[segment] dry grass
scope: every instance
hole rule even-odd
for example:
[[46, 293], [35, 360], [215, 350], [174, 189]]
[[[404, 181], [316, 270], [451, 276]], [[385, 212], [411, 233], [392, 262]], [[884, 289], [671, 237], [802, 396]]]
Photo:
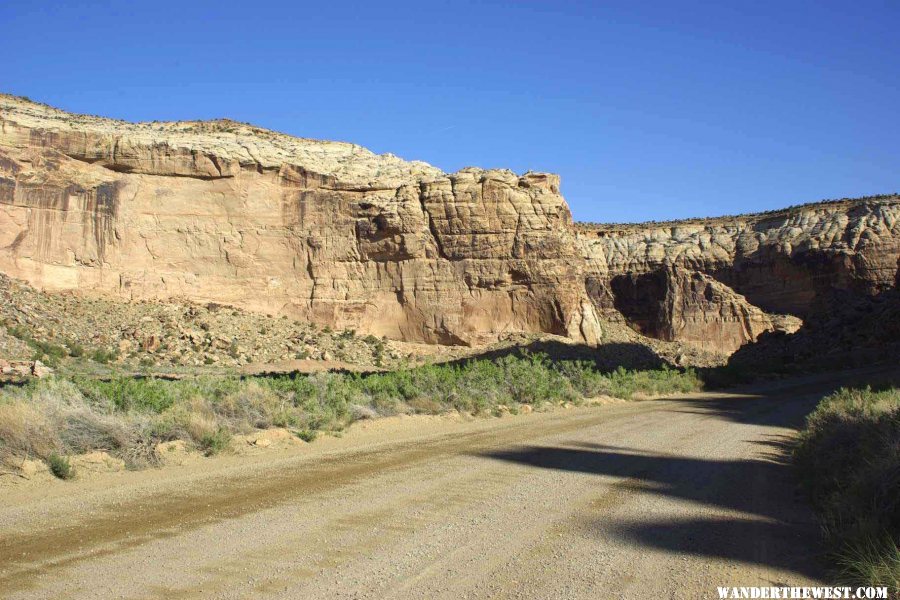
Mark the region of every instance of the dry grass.
[[0, 460], [7, 461], [15, 457], [30, 458], [48, 458], [60, 445], [56, 435], [56, 430], [45, 414], [41, 413], [37, 408], [23, 401], [0, 403]]

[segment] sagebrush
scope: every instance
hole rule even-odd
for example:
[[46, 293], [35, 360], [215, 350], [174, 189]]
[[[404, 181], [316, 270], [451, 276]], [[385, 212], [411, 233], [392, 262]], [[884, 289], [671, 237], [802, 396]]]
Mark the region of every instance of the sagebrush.
[[639, 393], [651, 395], [699, 389], [701, 383], [695, 372], [673, 370], [600, 372], [589, 362], [553, 362], [541, 353], [487, 360], [474, 360], [456, 364], [434, 365], [392, 372], [370, 374], [330, 373], [268, 377], [203, 377], [174, 381], [152, 378], [122, 377], [104, 381], [88, 378], [38, 380], [23, 387], [0, 389], [0, 460], [25, 457], [44, 459], [102, 449], [122, 458], [133, 467], [154, 462], [157, 443], [182, 439], [209, 455], [226, 449], [233, 435], [274, 427], [290, 428], [300, 439], [313, 440], [319, 431], [340, 431], [356, 420], [400, 414], [459, 412], [484, 415], [518, 412], [519, 406], [570, 403], [602, 394], [628, 399]]

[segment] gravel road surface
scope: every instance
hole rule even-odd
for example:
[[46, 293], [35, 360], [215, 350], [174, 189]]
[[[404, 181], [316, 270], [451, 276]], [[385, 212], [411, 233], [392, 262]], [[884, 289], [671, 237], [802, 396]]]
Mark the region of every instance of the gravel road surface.
[[354, 427], [348, 435], [266, 455], [203, 460], [187, 466], [112, 475], [34, 488], [0, 489], [0, 597], [17, 598], [716, 598], [716, 586], [822, 584], [818, 530], [784, 460], [786, 443], [816, 402], [847, 376], [831, 375], [760, 385], [729, 393], [708, 393], [475, 421], [412, 417]]

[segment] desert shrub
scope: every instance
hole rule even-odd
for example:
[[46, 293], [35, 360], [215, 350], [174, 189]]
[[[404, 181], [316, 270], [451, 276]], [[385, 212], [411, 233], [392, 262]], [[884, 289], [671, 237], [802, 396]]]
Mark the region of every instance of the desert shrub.
[[76, 341], [72, 340], [66, 341], [66, 348], [67, 346], [69, 356], [77, 358], [84, 356], [85, 352], [84, 347]]
[[357, 376], [323, 372], [307, 376], [294, 376], [275, 378], [268, 382], [273, 389], [286, 396], [290, 404], [294, 409], [294, 425], [301, 428], [339, 431], [353, 421], [351, 406], [355, 404], [367, 404], [360, 390]]
[[235, 376], [217, 377], [205, 376], [172, 382], [162, 382], [165, 384], [173, 386], [178, 390], [180, 396], [186, 398], [193, 396], [200, 396], [214, 402], [219, 401], [241, 389], [245, 382]]
[[313, 442], [317, 438], [318, 432], [314, 430], [306, 429], [302, 429], [295, 431], [295, 435], [300, 439], [306, 442]]
[[351, 416], [354, 421], [359, 420], [373, 419], [378, 417], [379, 415], [378, 411], [373, 407], [359, 404], [350, 404], [350, 410]]
[[234, 431], [233, 425], [216, 413], [213, 403], [203, 396], [195, 395], [182, 400], [151, 420], [151, 438], [157, 441], [162, 441], [179, 439], [188, 441], [208, 455], [212, 455], [220, 452], [227, 447]]
[[399, 414], [408, 410], [407, 402], [414, 393], [407, 373], [399, 372], [395, 374], [380, 374], [358, 379], [354, 382], [358, 387], [361, 396], [359, 405], [369, 405], [377, 414], [386, 415]]
[[52, 408], [57, 411], [62, 407], [80, 406], [84, 404], [85, 400], [78, 387], [71, 381], [57, 377], [49, 377], [49, 378], [33, 380], [21, 390], [22, 397], [28, 399], [32, 405]]
[[772, 373], [777, 372], [773, 369], [767, 369], [764, 365], [756, 368], [745, 365], [736, 364], [729, 362], [728, 364], [706, 369], [703, 370], [702, 379], [707, 386], [717, 388], [724, 388], [753, 382], [761, 377], [772, 377]]
[[153, 435], [163, 440], [176, 439], [181, 439], [195, 443], [199, 443], [203, 438], [217, 431], [220, 426], [219, 420], [208, 401], [200, 396], [194, 396], [171, 406], [152, 419]]
[[208, 457], [219, 453], [228, 447], [232, 436], [231, 432], [225, 427], [220, 427], [214, 431], [203, 434], [198, 441], [198, 446]]
[[449, 411], [451, 408], [435, 400], [427, 398], [416, 398], [409, 401], [408, 405], [413, 412], [419, 414], [426, 414], [435, 415], [445, 413]]
[[132, 436], [127, 425], [119, 418], [109, 415], [103, 415], [84, 406], [76, 408], [72, 408], [57, 415], [57, 425], [59, 438], [66, 451], [73, 454], [85, 453], [95, 450], [115, 451], [124, 448], [130, 443]]
[[[591, 376], [598, 380], [603, 377], [594, 370], [589, 376], [587, 363], [561, 368], [555, 365], [544, 354], [527, 354], [521, 357], [508, 356], [495, 360], [474, 360], [455, 365], [429, 365], [395, 372], [374, 374], [360, 379], [357, 384], [371, 404], [383, 414], [390, 414], [408, 409], [434, 414], [448, 410], [457, 410], [476, 413], [491, 412], [497, 405], [520, 404], [539, 405], [548, 402], [575, 401], [583, 395], [582, 388], [589, 388], [586, 382]], [[582, 380], [572, 383], [571, 375], [578, 372]]]
[[472, 361], [460, 366], [447, 369], [436, 367], [434, 382], [440, 395], [430, 398], [418, 398], [418, 406], [426, 405], [429, 399], [445, 405], [445, 410], [450, 409], [478, 414], [490, 412], [492, 408], [498, 404], [511, 402], [517, 385], [510, 385], [512, 375], [507, 372], [509, 366], [515, 371], [515, 363], [502, 359], [498, 361]]
[[42, 360], [53, 366], [58, 365], [60, 361], [68, 355], [68, 351], [62, 346], [49, 342], [31, 339], [27, 342], [34, 348], [33, 360]]
[[99, 450], [116, 450], [129, 445], [132, 436], [122, 418], [109, 414], [109, 407], [100, 405], [91, 406], [73, 382], [56, 378], [35, 381], [16, 393], [6, 392], [0, 400], [0, 445], [17, 448], [13, 453], [19, 455], [32, 455], [46, 458], [51, 453], [61, 449], [70, 454]]
[[108, 381], [88, 379], [79, 379], [78, 384], [83, 394], [95, 402], [102, 404], [111, 404], [121, 411], [132, 411], [160, 413], [173, 405], [178, 397], [179, 385], [154, 378], [141, 378], [119, 377]]
[[19, 339], [26, 343], [32, 350], [32, 359], [45, 361], [52, 366], [56, 366], [64, 358], [69, 355], [69, 351], [64, 347], [45, 340], [39, 340], [33, 337], [27, 328], [19, 325], [6, 324], [7, 331], [10, 335]]
[[60, 479], [73, 479], [75, 474], [74, 468], [71, 464], [68, 458], [54, 453], [47, 458], [47, 462], [51, 472], [55, 476]]
[[894, 388], [877, 391], [866, 389], [843, 389], [825, 398], [808, 418], [794, 455], [800, 477], [820, 517], [836, 566], [850, 583], [890, 585], [896, 595], [900, 592], [900, 468], [900, 389]]
[[550, 361], [545, 354], [528, 354], [522, 359], [511, 356], [506, 357], [497, 362], [504, 372], [507, 391], [512, 400], [517, 403], [539, 405], [546, 402], [557, 401], [571, 401], [579, 397], [569, 381], [559, 370], [552, 368]]
[[593, 397], [602, 394], [608, 393], [610, 388], [609, 379], [597, 370], [592, 363], [585, 361], [565, 361], [559, 363], [556, 367], [560, 373], [581, 396], [586, 397]]
[[306, 394], [301, 393], [294, 397], [294, 404], [305, 412], [306, 426], [313, 429], [339, 430], [346, 426], [351, 420], [350, 405], [359, 403], [360, 395], [356, 382], [355, 376], [344, 376], [332, 373], [318, 373], [308, 377], [308, 384], [305, 390]]
[[240, 384], [234, 389], [212, 404], [213, 410], [235, 430], [240, 431], [246, 431], [255, 428], [268, 428], [274, 426], [290, 426], [298, 420], [295, 407], [286, 399], [284, 395], [280, 395], [270, 387], [264, 385], [256, 381], [248, 381]]
[[23, 341], [27, 343], [30, 338], [30, 336], [26, 328], [19, 325], [14, 324], [7, 321], [4, 321], [3, 325], [9, 335]]
[[103, 364], [107, 364], [114, 361], [118, 358], [118, 353], [114, 351], [105, 349], [96, 349], [91, 355], [91, 360], [98, 363]]
[[837, 572], [841, 578], [851, 583], [871, 585], [887, 585], [891, 591], [892, 598], [900, 597], [900, 550], [895, 539], [884, 535], [872, 537], [860, 537], [844, 543], [840, 550], [833, 552], [832, 556]]
[[664, 367], [658, 370], [628, 371], [620, 367], [608, 375], [609, 383], [607, 394], [612, 396], [630, 400], [638, 393], [649, 395], [660, 395], [678, 393], [685, 393], [698, 390], [703, 387], [702, 381], [692, 369], [681, 371]]

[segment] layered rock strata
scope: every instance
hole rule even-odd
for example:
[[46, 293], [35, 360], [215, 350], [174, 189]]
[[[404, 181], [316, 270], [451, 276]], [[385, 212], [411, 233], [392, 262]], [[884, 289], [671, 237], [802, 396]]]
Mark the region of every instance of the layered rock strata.
[[547, 332], [595, 343], [600, 333], [592, 305], [585, 300], [570, 211], [559, 193], [557, 176], [535, 173], [517, 176], [508, 171], [469, 169], [448, 175], [429, 165], [376, 154], [353, 144], [299, 139], [232, 122], [137, 124], [73, 115], [4, 95], [0, 107], [0, 270], [46, 290], [73, 289], [134, 299], [178, 296], [201, 302], [213, 301], [393, 338], [449, 344], [478, 344], [511, 332]]
[[818, 203], [765, 214], [674, 222], [631, 225], [579, 225], [579, 239], [585, 251], [587, 292], [599, 313], [609, 319], [622, 318], [634, 328], [654, 337], [715, 344], [729, 352], [769, 330], [794, 331], [800, 321], [777, 315], [792, 315], [801, 319], [818, 317], [833, 300], [835, 290], [869, 298], [896, 286], [900, 261], [900, 197], [887, 197]]

